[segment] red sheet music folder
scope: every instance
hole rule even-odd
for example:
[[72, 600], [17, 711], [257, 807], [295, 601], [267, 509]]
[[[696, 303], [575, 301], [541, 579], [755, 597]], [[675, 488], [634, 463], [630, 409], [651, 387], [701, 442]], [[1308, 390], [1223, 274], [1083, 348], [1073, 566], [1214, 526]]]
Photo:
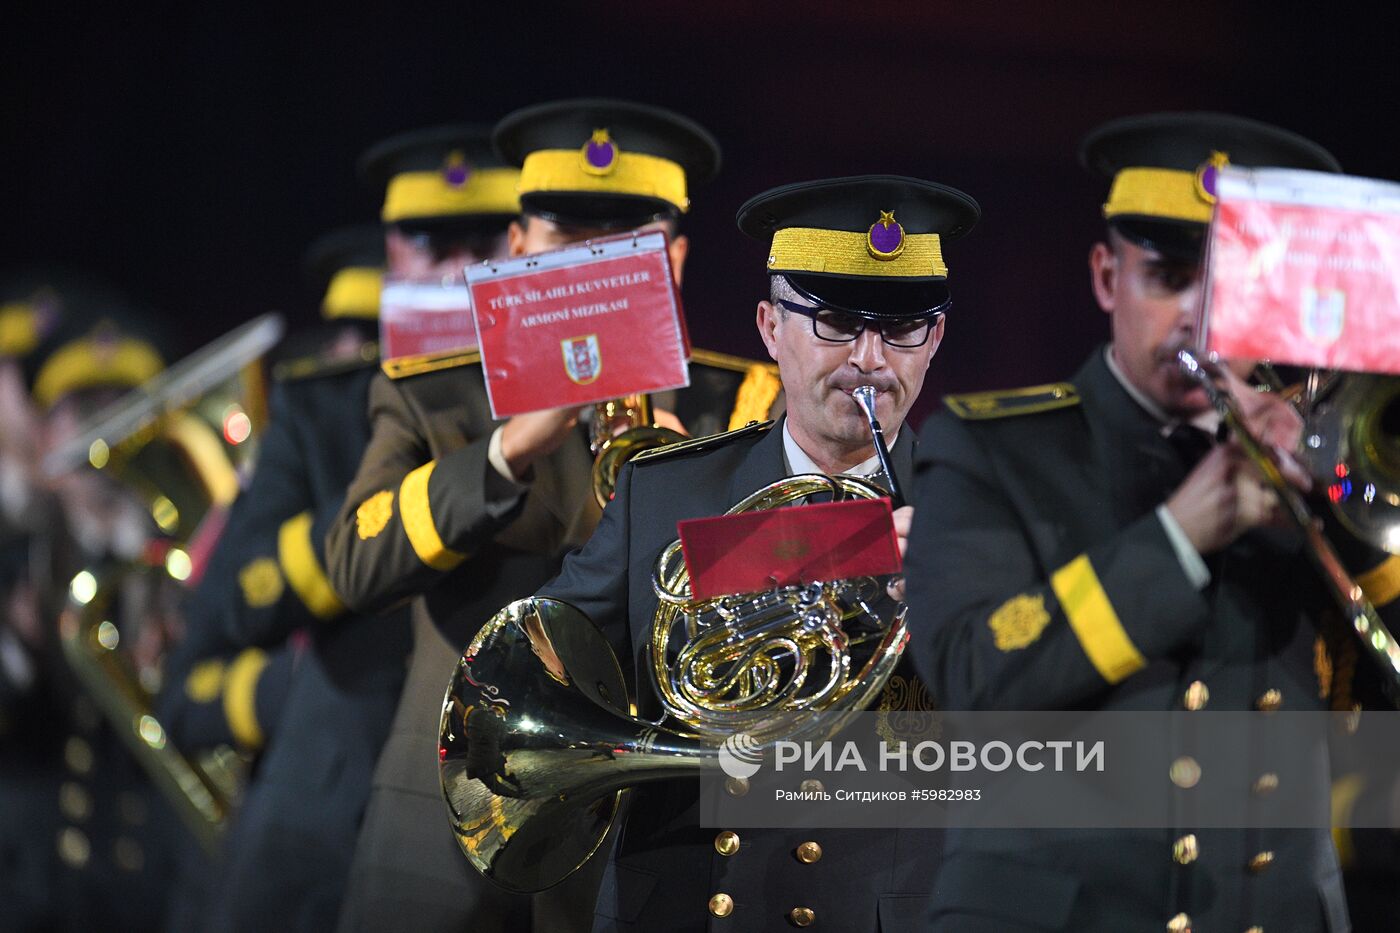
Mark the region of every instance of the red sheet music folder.
[[465, 269], [492, 412], [498, 418], [543, 409], [587, 404], [628, 395], [681, 387], [690, 384], [678, 297], [671, 274], [664, 232], [609, 238], [558, 251]]
[[902, 567], [888, 498], [805, 505], [682, 521], [678, 525], [693, 595], [697, 599], [770, 589], [774, 586], [896, 573]]

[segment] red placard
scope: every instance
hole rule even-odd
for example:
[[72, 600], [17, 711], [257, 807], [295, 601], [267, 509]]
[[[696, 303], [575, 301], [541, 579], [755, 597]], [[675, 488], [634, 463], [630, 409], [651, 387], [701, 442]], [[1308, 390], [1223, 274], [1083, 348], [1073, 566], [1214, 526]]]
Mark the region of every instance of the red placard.
[[405, 280], [387, 280], [381, 294], [380, 327], [380, 358], [385, 362], [404, 362], [417, 358], [435, 356], [450, 352], [471, 350], [477, 348], [477, 333], [470, 306], [470, 295], [465, 283], [445, 286], [438, 282], [420, 282]]
[[1206, 299], [1200, 329], [1204, 349], [1228, 358], [1265, 359], [1282, 364], [1373, 372], [1400, 373], [1400, 186], [1370, 180], [1302, 171], [1225, 169], [1219, 177], [1219, 199], [1208, 246]]
[[775, 586], [899, 572], [901, 565], [889, 498], [879, 498], [806, 505], [689, 520], [677, 523], [693, 596], [698, 599], [770, 589]]
[[586, 245], [494, 264], [470, 267], [466, 270], [492, 413], [497, 419], [536, 410], [586, 404], [637, 393], [654, 392], [690, 384], [677, 295], [672, 277], [664, 232], [592, 241]]

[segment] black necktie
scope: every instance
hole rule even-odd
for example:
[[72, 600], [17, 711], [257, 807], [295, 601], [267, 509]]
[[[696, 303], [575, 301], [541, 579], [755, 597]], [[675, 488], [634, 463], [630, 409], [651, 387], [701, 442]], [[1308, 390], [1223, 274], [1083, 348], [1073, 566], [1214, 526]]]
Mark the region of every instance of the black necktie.
[[1187, 472], [1193, 469], [1214, 445], [1214, 436], [1208, 432], [1184, 422], [1175, 426], [1166, 437], [1178, 455]]

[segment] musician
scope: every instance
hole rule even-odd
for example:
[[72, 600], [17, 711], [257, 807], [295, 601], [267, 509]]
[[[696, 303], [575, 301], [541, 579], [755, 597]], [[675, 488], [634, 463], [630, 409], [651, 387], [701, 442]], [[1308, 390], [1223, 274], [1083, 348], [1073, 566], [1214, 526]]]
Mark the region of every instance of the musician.
[[[1179, 374], [1174, 351], [1186, 341], [1200, 297], [1199, 255], [1212, 204], [1211, 172], [1222, 163], [1337, 171], [1337, 164], [1323, 148], [1284, 130], [1236, 117], [1208, 114], [1157, 114], [1114, 121], [1090, 133], [1081, 149], [1085, 165], [1114, 179], [1103, 210], [1109, 229], [1089, 255], [1092, 290], [1113, 334], [1067, 383], [954, 397], [922, 432], [921, 501], [907, 564], [912, 654], [921, 674], [938, 686], [938, 702], [950, 709], [1349, 710], [1367, 672], [1350, 635], [1324, 620], [1334, 614], [1293, 533], [1277, 525], [1277, 501], [1235, 441], [1212, 442], [1219, 423], [1202, 388]], [[934, 897], [933, 929], [952, 931], [1063, 930], [1347, 930], [1336, 856], [1326, 830], [1203, 830], [1180, 827], [1128, 831], [953, 831]], [[1246, 420], [1279, 454], [1290, 481], [1307, 486], [1307, 476], [1287, 454], [1299, 433], [1298, 419], [1282, 400], [1251, 392], [1233, 375], [1228, 380]], [[1396, 596], [1395, 559], [1358, 578], [1378, 605]], [[1209, 766], [1185, 757], [1164, 777], [1186, 794]], [[1251, 794], [1263, 798], [1288, 778], [1261, 766]]]
[[183, 749], [228, 744], [260, 757], [229, 833], [208, 914], [199, 921], [205, 929], [285, 928], [315, 930], [333, 929], [347, 883], [352, 849], [370, 793], [370, 780], [403, 681], [409, 644], [406, 613], [390, 619], [348, 613], [326, 579], [320, 545], [324, 528], [338, 511], [370, 430], [364, 411], [377, 362], [376, 330], [384, 257], [384, 234], [376, 225], [337, 230], [311, 244], [305, 265], [320, 296], [321, 323], [284, 341], [283, 360], [273, 370], [269, 425], [260, 437], [253, 479], [235, 502], [199, 587], [186, 604], [189, 634], [172, 666], [173, 680], [161, 714]]
[[[476, 876], [458, 849], [446, 822], [436, 768], [437, 726], [443, 693], [461, 648], [497, 608], [530, 592], [556, 572], [565, 551], [586, 541], [599, 514], [589, 483], [591, 453], [576, 411], [535, 413], [493, 423], [476, 354], [459, 354], [392, 368], [394, 377], [378, 376], [369, 394], [373, 436], [326, 543], [331, 583], [351, 607], [368, 611], [413, 596], [413, 661], [391, 735], [376, 771], [374, 796], [359, 842], [341, 929], [524, 929], [529, 927], [529, 900], [502, 894]], [[672, 265], [679, 278], [689, 241], [677, 231], [693, 185], [707, 181], [719, 167], [719, 148], [706, 130], [670, 111], [619, 101], [564, 101], [528, 108], [506, 117], [495, 129], [496, 148], [519, 169], [520, 214], [508, 229], [508, 252], [519, 256], [637, 227], [671, 232]], [[725, 393], [682, 392], [668, 410], [729, 418], [742, 376], [734, 376]], [[579, 152], [600, 128], [610, 134], [620, 161], [615, 172], [591, 175], [582, 168]], [[767, 393], [755, 410], [766, 411], [776, 392]], [[394, 270], [396, 235], [391, 229], [389, 259]], [[442, 269], [460, 279], [465, 262]], [[755, 368], [775, 389], [776, 379], [763, 367]], [[592, 892], [585, 884], [577, 897], [591, 904]]]
[[[182, 829], [124, 743], [74, 677], [61, 654], [55, 622], [73, 577], [82, 569], [117, 566], [146, 568], [151, 563], [146, 547], [157, 531], [146, 508], [108, 475], [87, 467], [53, 481], [40, 480], [34, 491], [45, 521], [37, 527], [25, 575], [36, 591], [23, 620], [13, 615], [6, 621], [24, 628], [33, 666], [20, 703], [6, 710], [22, 717], [10, 722], [15, 734], [5, 737], [7, 780], [18, 777], [30, 795], [22, 808], [5, 812], [6, 909], [0, 912], [0, 929], [79, 930], [106, 927], [139, 930], [161, 930], [167, 918], [168, 886]], [[86, 419], [165, 368], [160, 351], [140, 331], [140, 314], [116, 302], [98, 322], [78, 310], [35, 352], [30, 391], [41, 417], [36, 443], [40, 457], [70, 440]], [[179, 629], [172, 614], [175, 585], [161, 570], [158, 560], [147, 574], [135, 573], [110, 602], [111, 621], [127, 655], [147, 675], [158, 673], [159, 658]]]
[[[850, 396], [856, 386], [873, 385], [895, 475], [908, 473], [916, 438], [903, 424], [942, 338], [949, 299], [940, 241], [964, 234], [980, 215], [975, 201], [960, 192], [927, 181], [891, 176], [868, 176], [788, 185], [754, 197], [740, 210], [739, 224], [746, 233], [769, 244], [768, 297], [758, 303], [756, 321], [766, 348], [779, 367], [787, 398], [786, 418], [656, 450], [628, 467], [595, 535], [538, 594], [569, 602], [598, 623], [619, 653], [643, 718], [661, 713], [648, 663], [648, 635], [657, 603], [650, 580], [658, 555], [677, 535], [678, 520], [720, 514], [765, 484], [797, 472], [852, 473], [883, 482], [868, 423]], [[849, 931], [914, 928], [926, 911], [928, 885], [938, 864], [938, 832], [860, 831], [703, 830], [698, 827], [694, 784], [680, 782], [638, 787], [608, 865], [594, 920], [594, 930], [780, 929], [790, 925]], [[912, 508], [896, 512], [896, 528], [906, 532]], [[898, 693], [920, 695], [923, 688], [906, 682]]]

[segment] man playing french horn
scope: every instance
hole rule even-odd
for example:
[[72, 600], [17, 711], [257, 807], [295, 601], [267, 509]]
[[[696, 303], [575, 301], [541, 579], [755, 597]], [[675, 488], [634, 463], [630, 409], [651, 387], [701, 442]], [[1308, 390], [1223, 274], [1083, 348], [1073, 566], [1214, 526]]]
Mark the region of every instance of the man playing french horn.
[[[869, 422], [852, 396], [863, 385], [876, 389], [875, 413], [889, 441], [889, 465], [896, 478], [911, 467], [915, 434], [902, 426], [942, 337], [949, 296], [940, 242], [965, 234], [980, 216], [975, 201], [958, 191], [928, 181], [892, 176], [869, 176], [786, 185], [755, 197], [740, 209], [739, 226], [768, 247], [769, 296], [757, 306], [757, 328], [783, 379], [788, 407], [785, 418], [644, 453], [627, 466], [595, 534], [529, 605], [567, 603], [595, 622], [617, 653], [640, 720], [657, 721], [664, 711], [658, 683], [674, 671], [653, 671], [652, 625], [659, 605], [652, 579], [658, 559], [676, 537], [679, 520], [723, 514], [758, 490], [798, 474], [854, 474], [888, 490]], [[830, 831], [701, 829], [694, 781], [661, 781], [637, 786], [609, 857], [593, 923], [598, 931], [752, 930], [810, 926], [856, 932], [916, 928], [927, 911], [927, 893], [938, 863], [940, 834], [930, 831]], [[471, 731], [490, 737], [489, 713], [479, 716], [497, 685], [472, 679], [490, 676], [490, 626], [459, 669], [444, 728], [445, 782], [454, 805], [480, 783], [455, 779], [504, 760], [489, 740], [472, 749]], [[492, 874], [510, 860], [480, 847], [493, 831], [511, 832], [517, 801], [496, 798], [474, 832], [472, 817], [459, 811], [459, 840]], [[553, 648], [566, 652], [582, 625], [550, 625], [525, 608], [518, 628], [548, 671], [560, 670]], [[556, 680], [624, 700], [592, 685], [585, 664]], [[518, 795], [523, 771], [504, 768], [497, 787]], [[514, 863], [539, 877], [544, 848], [527, 844], [529, 863]], [[454, 770], [455, 737], [468, 734], [465, 770]], [[906, 534], [913, 509], [907, 505], [894, 513], [899, 536]], [[588, 700], [579, 694], [577, 713], [586, 717]], [[618, 753], [604, 768], [633, 756]]]

